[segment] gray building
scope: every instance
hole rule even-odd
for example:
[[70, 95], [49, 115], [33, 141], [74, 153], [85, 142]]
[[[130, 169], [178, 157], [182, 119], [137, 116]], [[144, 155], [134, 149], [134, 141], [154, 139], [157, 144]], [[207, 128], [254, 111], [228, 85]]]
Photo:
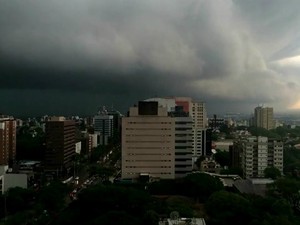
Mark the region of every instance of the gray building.
[[278, 169], [283, 173], [283, 144], [281, 140], [271, 139], [264, 137], [259, 136], [257, 137], [250, 137], [240, 142], [242, 146], [240, 154], [241, 154], [241, 161], [244, 174], [245, 177], [248, 178], [264, 177], [264, 170], [268, 167], [274, 167]]
[[112, 115], [108, 115], [106, 111], [102, 111], [99, 115], [94, 116], [94, 131], [97, 135], [98, 133], [100, 139], [98, 143], [101, 145], [107, 145], [109, 141], [109, 139], [113, 136], [114, 128], [114, 116]]
[[0, 191], [3, 195], [9, 188], [19, 187], [23, 188], [27, 188], [27, 175], [25, 174], [17, 173], [19, 174], [11, 173], [7, 173], [8, 169], [9, 170], [8, 166], [0, 166]]

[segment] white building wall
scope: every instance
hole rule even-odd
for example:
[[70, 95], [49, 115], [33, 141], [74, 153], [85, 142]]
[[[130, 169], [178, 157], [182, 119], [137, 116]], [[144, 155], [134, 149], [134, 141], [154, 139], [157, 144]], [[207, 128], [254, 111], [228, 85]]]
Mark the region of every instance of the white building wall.
[[81, 141], [76, 143], [75, 144], [75, 152], [78, 154], [82, 153], [81, 152]]
[[25, 174], [2, 174], [4, 175], [0, 176], [0, 188], [3, 195], [9, 188], [19, 187], [23, 188], [27, 188], [27, 175]]
[[98, 140], [98, 134], [89, 134], [90, 137], [92, 137], [92, 148], [94, 148], [98, 146], [99, 145]]

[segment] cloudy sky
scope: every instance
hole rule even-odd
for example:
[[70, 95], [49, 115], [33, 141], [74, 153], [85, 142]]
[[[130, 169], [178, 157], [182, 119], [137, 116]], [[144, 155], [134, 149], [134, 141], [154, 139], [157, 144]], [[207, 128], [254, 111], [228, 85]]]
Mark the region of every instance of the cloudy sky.
[[71, 114], [94, 114], [102, 105], [113, 106], [123, 112], [139, 100], [156, 96], [189, 96], [206, 102], [208, 113], [238, 112], [251, 113], [258, 104], [274, 107], [275, 112], [283, 112], [300, 109], [300, 5], [298, 0], [283, 1], [279, 0], [153, 0], [149, 1], [131, 0], [0, 0], [0, 113], [16, 115]]

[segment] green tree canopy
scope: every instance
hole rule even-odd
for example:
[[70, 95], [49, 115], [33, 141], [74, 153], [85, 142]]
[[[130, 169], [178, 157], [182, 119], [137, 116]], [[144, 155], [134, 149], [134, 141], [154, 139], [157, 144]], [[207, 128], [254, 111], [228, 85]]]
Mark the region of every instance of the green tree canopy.
[[291, 205], [294, 209], [300, 210], [300, 181], [296, 179], [288, 178], [279, 178], [273, 183], [268, 185], [268, 194], [272, 196], [285, 198]]
[[214, 156], [214, 157], [217, 163], [218, 162], [222, 167], [226, 166], [229, 166], [230, 164], [230, 156], [229, 152], [225, 151], [220, 151], [222, 150], [217, 149], [217, 153]]
[[185, 195], [193, 197], [201, 201], [205, 201], [211, 194], [215, 192], [223, 189], [224, 187], [222, 183], [219, 178], [216, 178], [210, 175], [203, 173], [194, 173], [186, 176], [183, 180], [182, 186], [182, 190], [184, 190]]
[[279, 169], [275, 167], [268, 167], [264, 170], [264, 174], [265, 178], [277, 179], [277, 178], [281, 176], [281, 173]]
[[211, 219], [209, 220], [214, 224], [226, 225], [229, 224], [247, 224], [249, 221], [249, 217], [251, 217], [250, 211], [251, 205], [249, 201], [245, 198], [237, 194], [224, 191], [220, 191], [212, 194], [205, 204], [205, 208], [208, 214]]

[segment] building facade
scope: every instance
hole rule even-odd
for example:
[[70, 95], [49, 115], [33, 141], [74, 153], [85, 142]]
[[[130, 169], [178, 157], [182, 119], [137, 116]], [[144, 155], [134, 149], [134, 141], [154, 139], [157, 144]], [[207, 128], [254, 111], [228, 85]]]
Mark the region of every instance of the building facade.
[[99, 144], [102, 145], [106, 145], [109, 143], [109, 139], [112, 138], [114, 130], [114, 117], [115, 116], [106, 114], [107, 113], [103, 111], [101, 114], [95, 116], [94, 119], [94, 132], [97, 134], [99, 134], [99, 139], [100, 137]]
[[16, 158], [16, 120], [11, 117], [1, 116], [0, 117], [0, 165], [8, 165], [12, 166], [12, 165]]
[[264, 170], [268, 167], [274, 167], [278, 169], [283, 173], [283, 144], [281, 140], [271, 139], [264, 137], [259, 136], [257, 137], [250, 137], [242, 142], [242, 158], [241, 162], [245, 178], [249, 178], [264, 177]]
[[57, 176], [63, 176], [68, 174], [73, 165], [72, 161], [75, 154], [75, 121], [71, 120], [67, 120], [63, 117], [52, 117], [46, 123], [46, 142], [45, 165], [45, 171], [56, 173]]
[[178, 178], [183, 177], [192, 172], [193, 166], [192, 156], [193, 152], [193, 130], [192, 132], [193, 126], [193, 122], [192, 118], [188, 116], [188, 113], [184, 112], [182, 107], [176, 106], [174, 112], [170, 112], [169, 115], [175, 119], [175, 177]]
[[207, 149], [207, 143], [206, 145], [208, 135], [206, 135], [207, 129], [207, 115], [206, 111], [205, 102], [197, 101], [189, 97], [166, 97], [164, 98], [153, 98], [145, 100], [147, 101], [158, 101], [159, 105], [167, 108], [169, 113], [170, 112], [174, 111], [176, 106], [181, 106], [184, 112], [188, 114], [192, 119], [193, 124], [192, 129], [192, 133], [193, 161], [195, 162], [200, 156], [209, 154], [211, 148]]
[[168, 116], [167, 108], [163, 107], [159, 107], [158, 102], [139, 102], [138, 106], [130, 108], [128, 117], [122, 117], [122, 179], [133, 179], [138, 178], [142, 175], [146, 175], [153, 178], [171, 179], [175, 179], [175, 119]]
[[264, 128], [268, 130], [276, 128], [275, 127], [275, 125], [273, 112], [273, 108], [269, 107], [264, 107], [258, 106], [260, 107], [256, 107], [254, 111], [254, 121], [253, 119], [254, 126]]

